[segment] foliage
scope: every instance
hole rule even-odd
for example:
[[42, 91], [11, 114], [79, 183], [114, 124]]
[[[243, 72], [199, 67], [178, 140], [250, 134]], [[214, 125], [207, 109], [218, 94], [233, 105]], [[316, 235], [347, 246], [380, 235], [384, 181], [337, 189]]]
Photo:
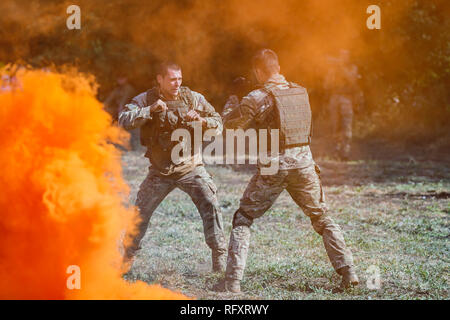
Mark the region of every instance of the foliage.
[[231, 80], [238, 75], [252, 76], [249, 67], [250, 57], [255, 50], [262, 47], [271, 47], [279, 53], [283, 72], [290, 79], [308, 87], [316, 114], [323, 109], [327, 94], [323, 87], [323, 79], [327, 71], [326, 58], [336, 54], [341, 47], [351, 51], [353, 61], [359, 68], [362, 78], [360, 83], [365, 95], [365, 105], [357, 116], [356, 135], [361, 137], [380, 136], [403, 138], [410, 135], [423, 136], [436, 136], [447, 130], [450, 118], [450, 21], [448, 15], [450, 4], [445, 0], [407, 0], [403, 1], [383, 0], [378, 1], [381, 11], [382, 30], [370, 30], [366, 28], [367, 8], [373, 1], [364, 0], [324, 1], [244, 1], [230, 0], [217, 2], [201, 0], [154, 0], [150, 2], [115, 0], [79, 1], [82, 15], [82, 30], [68, 30], [65, 23], [68, 16], [65, 11], [70, 2], [38, 1], [3, 1], [0, 5], [2, 13], [0, 33], [0, 62], [24, 61], [34, 67], [74, 65], [82, 71], [94, 74], [100, 85], [99, 98], [103, 99], [114, 86], [117, 75], [126, 73], [137, 90], [144, 90], [153, 85], [156, 62], [166, 59], [176, 59], [182, 64], [186, 84], [203, 93], [220, 111], [225, 101]]

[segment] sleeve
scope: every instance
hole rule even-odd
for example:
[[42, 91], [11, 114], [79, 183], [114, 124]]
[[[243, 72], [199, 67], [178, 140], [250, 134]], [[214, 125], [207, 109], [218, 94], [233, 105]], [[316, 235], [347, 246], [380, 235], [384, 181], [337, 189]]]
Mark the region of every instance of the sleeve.
[[228, 99], [224, 106], [222, 113], [222, 117], [224, 118], [232, 112], [234, 108], [238, 106], [239, 104], [239, 98], [235, 95], [230, 95]]
[[122, 110], [123, 106], [127, 103], [128, 103], [135, 93], [134, 89], [131, 87], [127, 87], [124, 93], [124, 94], [119, 97], [119, 102], [120, 110]]
[[233, 113], [234, 116], [226, 117], [224, 123], [225, 128], [232, 129], [238, 129], [240, 128], [245, 130], [250, 127], [257, 113], [258, 105], [256, 100], [252, 95], [248, 95], [242, 99], [238, 107]]
[[144, 92], [133, 98], [132, 101], [124, 106], [119, 114], [119, 124], [128, 130], [134, 129], [140, 127], [149, 120], [153, 119], [150, 114], [150, 107], [146, 105], [146, 93]]
[[219, 113], [216, 112], [214, 108], [205, 98], [202, 94], [193, 91], [194, 98], [195, 100], [194, 107], [197, 112], [198, 110], [200, 114], [206, 121], [206, 129], [216, 129], [216, 133], [219, 134], [223, 131], [222, 119]]

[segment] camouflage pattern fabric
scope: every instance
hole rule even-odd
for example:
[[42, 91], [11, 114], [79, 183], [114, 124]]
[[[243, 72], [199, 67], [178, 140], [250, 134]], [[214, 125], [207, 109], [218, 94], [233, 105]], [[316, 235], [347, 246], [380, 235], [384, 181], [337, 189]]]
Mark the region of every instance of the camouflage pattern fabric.
[[162, 176], [155, 170], [151, 168], [147, 176], [141, 185], [137, 196], [136, 205], [139, 210], [139, 215], [141, 220], [138, 226], [138, 231], [134, 238], [132, 243], [127, 249], [127, 256], [132, 257], [137, 250], [140, 249], [140, 243], [147, 229], [153, 213], [158, 206], [169, 193], [176, 188], [178, 188], [189, 194], [189, 195], [196, 206], [203, 221], [203, 226], [206, 244], [215, 252], [226, 253], [226, 242], [224, 237], [222, 217], [217, 199], [217, 189], [210, 175], [203, 166], [197, 166], [194, 170], [187, 174], [180, 177], [172, 177]]
[[348, 266], [353, 266], [353, 260], [351, 252], [347, 249], [341, 229], [327, 213], [327, 208], [324, 194], [319, 176], [320, 169], [317, 165], [312, 164], [302, 169], [283, 170], [274, 175], [263, 175], [257, 174], [253, 176], [240, 201], [240, 206], [234, 216], [228, 252], [226, 278], [231, 279], [242, 280], [250, 241], [250, 227], [254, 219], [260, 217], [271, 207], [283, 190], [287, 190], [294, 201], [311, 220], [311, 224], [316, 232], [322, 236], [324, 245], [329, 258], [335, 270]]
[[223, 118], [227, 117], [230, 112], [237, 106], [239, 105], [239, 99], [237, 95], [230, 95], [225, 104], [222, 113], [222, 118]]
[[[260, 88], [252, 91], [237, 104], [235, 98], [230, 98], [227, 103], [224, 112], [224, 128], [235, 129], [241, 128], [247, 130], [254, 122], [254, 118], [258, 116], [260, 110], [274, 107], [275, 102], [270, 98], [269, 93], [265, 90]], [[312, 160], [312, 155], [309, 146], [302, 146], [281, 150], [277, 156], [273, 157], [267, 154], [267, 158], [278, 162], [280, 170], [285, 170], [297, 168], [302, 168], [309, 165]], [[276, 75], [268, 80], [264, 85], [266, 87], [282, 89], [286, 89], [290, 87], [283, 75]], [[237, 117], [230, 117], [230, 114], [235, 114]], [[258, 166], [263, 166], [258, 161]]]
[[[181, 163], [173, 164], [171, 157], [171, 149], [164, 153], [156, 142], [154, 145], [149, 145], [145, 156], [149, 158], [152, 165], [146, 178], [141, 185], [138, 193], [136, 202], [141, 220], [138, 226], [138, 232], [133, 239], [132, 244], [127, 248], [126, 257], [131, 258], [138, 249], [149, 224], [152, 214], [157, 207], [172, 190], [179, 188], [189, 194], [197, 208], [203, 221], [205, 240], [208, 246], [212, 249], [213, 267], [226, 252], [227, 245], [224, 237], [222, 219], [216, 195], [217, 189], [210, 176], [203, 166], [201, 161], [194, 155]], [[147, 92], [143, 92], [134, 98], [124, 106], [119, 115], [119, 124], [129, 131], [149, 124], [155, 128], [158, 124], [157, 120], [150, 111], [151, 106], [147, 106]], [[199, 113], [206, 121], [205, 129], [215, 129], [217, 135], [222, 132], [222, 123], [221, 118], [212, 105], [199, 93], [192, 91], [193, 99], [191, 108]], [[168, 102], [161, 93], [158, 88], [158, 95], [162, 101]], [[177, 96], [175, 100], [180, 100], [181, 96]], [[168, 165], [162, 167], [161, 163]]]
[[[159, 173], [169, 176], [173, 174], [187, 173], [197, 165], [202, 165], [201, 157], [195, 154], [190, 157], [186, 157], [182, 162], [176, 164], [172, 162], [171, 151], [171, 147], [166, 150], [155, 140], [161, 140], [170, 143], [171, 132], [166, 131], [167, 139], [153, 139], [152, 143], [146, 145], [147, 149], [145, 156], [149, 158], [154, 168], [158, 169]], [[153, 137], [158, 136], [152, 129], [159, 130], [159, 121], [158, 117], [159, 113], [154, 114], [150, 112], [150, 106], [147, 105], [147, 90], [133, 98], [130, 103], [125, 105], [119, 115], [119, 124], [128, 130], [149, 126], [149, 132], [153, 132]], [[186, 87], [185, 89], [191, 91], [193, 98], [191, 108], [199, 113], [206, 121], [203, 130], [211, 129], [215, 129], [215, 134], [218, 135], [222, 133], [223, 127], [220, 114], [216, 112], [213, 106], [207, 101], [203, 95]], [[162, 101], [169, 103], [160, 92], [158, 95]], [[176, 98], [177, 101], [182, 100], [179, 94]]]
[[[311, 220], [311, 224], [316, 232], [322, 236], [324, 245], [331, 263], [337, 272], [344, 267], [353, 267], [353, 260], [351, 252], [346, 246], [342, 231], [327, 213], [327, 208], [320, 178], [320, 169], [314, 162], [309, 145], [280, 151], [278, 158], [280, 162], [278, 173], [271, 175], [263, 175], [259, 172], [252, 177], [241, 200], [239, 209], [235, 212], [228, 250], [226, 278], [234, 280], [242, 280], [249, 248], [250, 238], [250, 227], [255, 219], [262, 216], [274, 203], [282, 191], [286, 189], [294, 201]], [[225, 119], [224, 126], [228, 128], [237, 128], [248, 129], [260, 109], [270, 107], [274, 102], [264, 90], [258, 89], [249, 93], [236, 108], [239, 108], [239, 117]], [[274, 75], [263, 86], [275, 86], [280, 89], [289, 87], [288, 83], [282, 75]]]

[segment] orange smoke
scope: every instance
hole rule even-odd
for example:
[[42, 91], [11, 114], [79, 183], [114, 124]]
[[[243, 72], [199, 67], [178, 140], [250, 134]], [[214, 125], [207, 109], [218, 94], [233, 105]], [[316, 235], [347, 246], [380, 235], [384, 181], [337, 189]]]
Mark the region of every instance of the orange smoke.
[[[110, 125], [110, 118], [96, 99], [91, 79], [78, 75], [67, 75], [41, 71], [22, 71], [18, 76], [18, 88], [0, 91], [0, 190], [0, 299], [181, 299], [187, 297], [156, 285], [149, 286], [143, 282], [129, 283], [121, 279], [121, 255], [119, 251], [120, 236], [126, 227], [134, 225], [136, 217], [134, 211], [123, 206], [122, 201], [127, 198], [128, 189], [121, 175], [120, 154], [109, 142], [121, 143], [125, 135], [120, 129]], [[71, 289], [67, 287], [68, 278], [75, 274], [67, 272], [70, 265], [79, 266], [81, 289]]]

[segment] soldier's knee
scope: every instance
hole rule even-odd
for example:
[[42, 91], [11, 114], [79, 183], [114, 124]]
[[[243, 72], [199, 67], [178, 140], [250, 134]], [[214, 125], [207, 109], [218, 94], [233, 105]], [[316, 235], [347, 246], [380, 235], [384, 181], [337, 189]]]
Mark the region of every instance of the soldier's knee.
[[206, 244], [213, 250], [215, 250], [221, 252], [226, 251], [227, 244], [225, 238], [223, 234], [216, 234], [206, 237], [205, 240]]
[[253, 222], [253, 218], [245, 214], [239, 210], [237, 210], [234, 215], [233, 218], [233, 222], [232, 224], [233, 228], [240, 226], [245, 226], [249, 227], [251, 226]]
[[219, 204], [215, 195], [213, 196], [209, 196], [193, 200], [202, 216], [204, 215], [207, 217], [212, 218], [216, 216], [220, 211]]
[[200, 204], [200, 210], [202, 210], [204, 212], [213, 213], [212, 216], [218, 211], [218, 204], [210, 199], [203, 199]]
[[324, 231], [329, 228], [335, 226], [335, 225], [332, 219], [326, 214], [322, 214], [322, 215], [315, 217], [311, 217], [311, 223], [314, 229], [318, 234], [323, 235]]

